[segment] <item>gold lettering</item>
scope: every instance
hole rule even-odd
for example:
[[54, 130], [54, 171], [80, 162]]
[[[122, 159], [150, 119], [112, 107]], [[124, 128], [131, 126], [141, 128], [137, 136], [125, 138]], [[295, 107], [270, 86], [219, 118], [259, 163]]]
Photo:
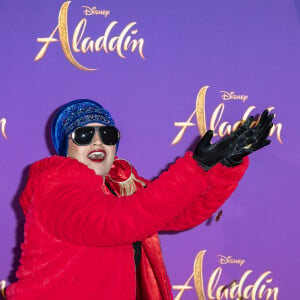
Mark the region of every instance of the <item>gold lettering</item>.
[[113, 27], [119, 23], [115, 21], [112, 21], [108, 26], [103, 36], [101, 36], [96, 40], [95, 47], [96, 51], [101, 51], [103, 49], [105, 53], [109, 53], [107, 46], [107, 43], [108, 37]]
[[245, 263], [245, 259], [235, 259], [231, 257], [233, 256], [228, 256], [218, 255], [219, 258], [220, 256], [219, 263], [222, 264], [239, 264], [241, 266]]
[[204, 136], [207, 130], [206, 124], [205, 105], [205, 99], [207, 90], [209, 86], [205, 86], [201, 88], [197, 96], [196, 105], [196, 115], [198, 126], [199, 131], [202, 138]]
[[225, 299], [228, 299], [228, 289], [226, 285], [222, 285], [218, 287], [216, 293], [216, 299], [222, 299], [222, 295], [223, 297], [224, 295]]
[[[120, 37], [115, 36], [117, 37], [113, 37], [109, 42], [108, 47], [110, 51], [115, 51], [113, 50], [117, 49], [119, 38]], [[123, 58], [126, 58], [124, 57], [120, 56]]]
[[[199, 90], [196, 101], [196, 108], [190, 116], [186, 122], [174, 122], [174, 126], [178, 127], [182, 127], [175, 137], [171, 143], [172, 146], [180, 142], [187, 128], [196, 125], [191, 121], [196, 114], [197, 123], [200, 135], [201, 137], [205, 134], [207, 129], [206, 125], [205, 104], [205, 99], [208, 86], [204, 86]], [[230, 125], [228, 121], [220, 123], [225, 109], [225, 103], [220, 103], [214, 110], [211, 116], [210, 121], [210, 129], [214, 131], [214, 136], [218, 136], [223, 137], [228, 134], [235, 131], [243, 123], [256, 107], [257, 106], [252, 106], [248, 107], [243, 115], [241, 120], [235, 122], [233, 126]], [[272, 128], [271, 128], [269, 136], [272, 136], [276, 131], [278, 140], [281, 144], [283, 143], [281, 139], [282, 124], [280, 123], [274, 124]], [[259, 119], [252, 122], [251, 127], [255, 126], [259, 120]], [[274, 109], [274, 107], [269, 107], [268, 110], [270, 111]], [[274, 118], [277, 116], [274, 114]]]
[[281, 139], [281, 135], [280, 135], [282, 128], [282, 124], [280, 123], [276, 124], [274, 124], [270, 131], [270, 136], [272, 136], [275, 132], [277, 129], [277, 138], [282, 145], [283, 143]]
[[83, 6], [81, 7], [84, 8], [85, 8], [83, 12], [86, 16], [97, 15], [102, 15], [106, 18], [110, 13], [110, 11], [108, 10], [96, 10], [98, 9], [94, 6], [95, 7]]
[[[126, 38], [124, 42], [124, 48], [127, 52], [131, 46], [131, 52], [134, 52], [138, 46], [140, 56], [144, 59], [143, 49], [144, 43], [144, 39], [134, 40], [131, 41], [131, 36], [126, 37]], [[137, 30], [133, 30], [132, 29], [131, 34], [135, 34], [139, 31]]]
[[89, 16], [93, 14], [93, 8], [91, 8], [88, 6], [83, 6], [81, 7], [85, 8], [84, 13], [86, 16]]
[[203, 281], [203, 261], [206, 250], [199, 251], [194, 261], [194, 283], [196, 291], [197, 297], [198, 295], [198, 300], [205, 300], [204, 290]]
[[241, 124], [242, 126], [243, 120], [239, 120], [241, 121], [237, 121], [233, 126], [232, 129], [233, 133]]
[[[225, 107], [223, 103], [220, 103], [216, 108], [213, 113], [211, 118], [210, 125], [210, 130], [213, 130], [215, 133], [216, 128], [217, 128], [222, 117], [224, 111], [224, 107]], [[215, 136], [218, 134], [214, 134]]]
[[1, 130], [2, 136], [6, 139], [7, 139], [6, 130], [6, 124], [7, 122], [5, 118], [2, 118], [0, 121], [1, 126]]
[[175, 290], [180, 290], [178, 294], [176, 296], [174, 300], [180, 300], [185, 290], [189, 290], [193, 288], [192, 287], [188, 285], [191, 280], [192, 279], [194, 274], [192, 272], [192, 274], [185, 283], [184, 285], [174, 285], [171, 287]]
[[[266, 300], [270, 299], [270, 298], [272, 295], [272, 293], [275, 300], [278, 298], [279, 289], [276, 287], [272, 289], [269, 288], [266, 290], [262, 296], [266, 295], [265, 294], [265, 292], [267, 292], [266, 299]], [[266, 278], [266, 283], [268, 283], [268, 284], [272, 282], [272, 278], [268, 278], [267, 280]]]
[[97, 69], [94, 69], [88, 68], [82, 65], [76, 60], [72, 54], [70, 47], [68, 33], [68, 22], [67, 18], [68, 14], [68, 9], [71, 2], [72, 1], [67, 1], [62, 4], [59, 15], [58, 19], [59, 33], [61, 45], [64, 53], [68, 60], [76, 67], [81, 70], [86, 71], [92, 71]]
[[82, 38], [86, 28], [87, 22], [87, 21], [84, 17], [77, 25], [74, 31], [72, 42], [72, 48], [74, 52], [80, 52], [80, 48], [79, 50], [78, 46]]
[[[203, 281], [203, 262], [206, 249], [198, 252], [194, 262], [194, 271], [188, 279], [183, 285], [173, 285], [172, 288], [179, 291], [174, 300], [181, 300], [183, 293], [187, 290], [191, 290], [190, 282], [194, 275], [194, 284], [198, 300], [206, 300], [206, 296], [211, 300], [215, 299], [219, 300], [224, 299], [252, 299], [250, 300], [262, 299], [262, 297], [266, 296], [266, 300], [269, 300], [273, 294], [273, 300], [277, 300], [279, 291], [278, 287], [273, 288], [266, 288], [266, 284], [270, 284], [272, 282], [272, 278], [268, 278], [266, 277], [272, 273], [269, 270], [260, 275], [253, 285], [244, 285], [249, 276], [254, 271], [248, 270], [242, 274], [239, 282], [236, 280], [232, 281], [229, 285], [218, 285], [223, 271], [221, 267], [217, 267], [211, 275], [207, 285], [207, 293], [205, 293]], [[234, 259], [230, 256], [224, 257], [226, 256], [219, 255], [220, 259], [220, 263], [224, 264], [231, 263], [236, 263], [240, 264], [246, 260]]]
[[[272, 295], [273, 295], [273, 299], [275, 300], [279, 299], [278, 298], [279, 289], [276, 287], [272, 289], [269, 288], [265, 291], [267, 292], [266, 299], [267, 300], [271, 299]], [[264, 294], [265, 296], [265, 293]]]
[[81, 45], [81, 52], [83, 53], [87, 53], [89, 51], [93, 52], [94, 41], [90, 39], [92, 38], [90, 37], [86, 37], [83, 41]]
[[173, 145], [178, 143], [181, 139], [186, 129], [191, 126], [195, 126], [197, 124], [192, 123], [191, 121], [195, 114], [196, 114], [196, 110], [194, 110], [192, 114], [191, 114], [186, 122], [176, 122], [175, 121], [174, 126], [178, 127], [182, 127], [181, 129], [173, 140], [171, 144]]
[[[71, 1], [67, 1], [62, 4], [59, 14], [58, 20], [58, 24], [51, 34], [48, 38], [38, 38], [37, 41], [45, 44], [43, 46], [33, 61], [39, 61], [45, 54], [51, 42], [56, 42], [60, 40], [53, 38], [58, 29], [61, 44], [63, 51], [68, 60], [76, 67], [82, 70], [87, 71], [97, 70], [88, 68], [81, 65], [73, 56], [70, 47], [69, 43], [68, 30], [67, 20], [68, 10]], [[84, 22], [80, 22], [80, 27], [79, 25], [78, 31]], [[75, 51], [78, 49], [75, 47]], [[83, 33], [82, 31], [81, 37]], [[73, 40], [74, 42], [74, 37]]]
[[[82, 52], [84, 54], [91, 52], [98, 52], [102, 50], [106, 53], [116, 51], [119, 57], [126, 58], [123, 51], [131, 50], [132, 53], [138, 49], [138, 51], [142, 59], [145, 59], [143, 52], [144, 39], [132, 39], [132, 35], [137, 34], [138, 30], [132, 28], [138, 23], [134, 22], [129, 23], [121, 32], [119, 36], [115, 36], [110, 39], [109, 36], [112, 29], [119, 23], [116, 21], [111, 22], [106, 29], [104, 35], [98, 37], [95, 41], [90, 37], [83, 38], [87, 25], [87, 19], [83, 18], [77, 25], [73, 33], [72, 42], [70, 46], [68, 27], [68, 12], [71, 1], [67, 1], [62, 4], [59, 13], [58, 20], [58, 24], [48, 38], [38, 38], [37, 41], [44, 44], [33, 61], [39, 61], [45, 54], [50, 44], [51, 43], [60, 41], [61, 46], [64, 54], [71, 64], [72, 64], [77, 68], [84, 71], [91, 71], [98, 70], [95, 68], [89, 68], [84, 66], [77, 61], [73, 55], [72, 50], [76, 53]], [[97, 10], [96, 7], [90, 8], [85, 6], [85, 15], [94, 14], [105, 14], [105, 18], [109, 13], [109, 11], [101, 10]], [[59, 39], [53, 38], [58, 30]]]
[[252, 299], [255, 300], [256, 298], [256, 296], [258, 288], [262, 282], [265, 278], [266, 277], [270, 274], [272, 273], [269, 271], [268, 271], [264, 273], [258, 278], [253, 286], [253, 287], [251, 295]]
[[[270, 131], [270, 135], [268, 136], [272, 136], [275, 132], [277, 129], [277, 138], [280, 143], [283, 144], [282, 140], [281, 139], [281, 133], [282, 127], [282, 123], [276, 123], [278, 124], [274, 124]], [[274, 107], [269, 107], [268, 110], [271, 111], [276, 108]], [[274, 114], [274, 119], [276, 116], [276, 114]]]
[[231, 129], [231, 125], [229, 125], [229, 122], [225, 121], [227, 122], [223, 122], [220, 126], [219, 128], [218, 135], [221, 137], [223, 137], [230, 134], [232, 130]]
[[[273, 289], [273, 290], [269, 288], [265, 290], [266, 286], [264, 283], [259, 290], [258, 295], [259, 299], [263, 299], [264, 296], [266, 296], [266, 300], [270, 299], [273, 293], [273, 299], [277, 299], [278, 293], [279, 291], [277, 287]], [[266, 281], [267, 283], [267, 280]]]
[[264, 291], [266, 287], [266, 286], [264, 283], [260, 288], [258, 294], [258, 295], [260, 299], [264, 296], [267, 291]]
[[[215, 297], [213, 295], [214, 291], [216, 288], [221, 276], [222, 272], [222, 268], [220, 267], [219, 267], [215, 269], [215, 270], [210, 277], [210, 278], [208, 282], [207, 292], [209, 300], [210, 299], [215, 299]], [[224, 289], [224, 286], [223, 287]]]
[[221, 91], [219, 92], [224, 94], [220, 97], [225, 101], [230, 100], [242, 100], [244, 103], [248, 98], [248, 96], [246, 95], [236, 95], [235, 92], [231, 91], [232, 92], [223, 91]]
[[[125, 57], [122, 52], [122, 47], [123, 41], [125, 37], [126, 36], [128, 31], [135, 25], [136, 25], [136, 22], [132, 22], [128, 24], [123, 30], [120, 35], [119, 40], [118, 38], [117, 48], [117, 52], [120, 57], [125, 58]], [[143, 58], [144, 58], [143, 54], [142, 57]]]
[[58, 24], [55, 29], [52, 32], [48, 38], [37, 38], [37, 42], [45, 43], [34, 59], [34, 61], [37, 61], [44, 57], [46, 51], [48, 47], [51, 42], [58, 42], [59, 40], [54, 38], [54, 36], [56, 32], [58, 29]]
[[242, 295], [243, 295], [242, 297], [246, 299], [250, 298], [251, 289], [253, 289], [253, 285], [248, 285], [250, 286], [246, 286], [244, 290]]
[[230, 290], [229, 296], [231, 297], [228, 299], [234, 299], [239, 296], [237, 292], [238, 292], [239, 285], [234, 285]]
[[6, 282], [7, 281], [3, 280], [0, 282], [1, 294], [4, 299], [6, 299], [5, 290], [6, 286]]
[[[253, 110], [257, 107], [254, 106], [249, 106], [251, 107], [248, 107], [244, 114], [242, 118], [242, 123], [246, 120], [252, 111]], [[254, 125], [252, 122], [252, 126]]]
[[247, 278], [252, 272], [252, 270], [249, 270], [245, 272], [242, 276], [240, 281], [238, 285], [239, 286], [238, 289], [238, 296], [242, 296], [242, 294], [244, 298], [243, 291], [243, 287], [244, 283]]

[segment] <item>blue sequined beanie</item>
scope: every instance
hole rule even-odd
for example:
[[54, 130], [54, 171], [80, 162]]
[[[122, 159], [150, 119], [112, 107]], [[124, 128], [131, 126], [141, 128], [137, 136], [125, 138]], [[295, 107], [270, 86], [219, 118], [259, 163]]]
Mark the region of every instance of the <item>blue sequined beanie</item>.
[[115, 126], [114, 120], [112, 119], [111, 114], [100, 105], [96, 102], [88, 99], [79, 99], [67, 103], [60, 108], [54, 117], [51, 127], [51, 135], [53, 144], [57, 153], [61, 156], [67, 156], [68, 136], [77, 128], [85, 125], [89, 123], [93, 123], [95, 122], [100, 123], [106, 126]]

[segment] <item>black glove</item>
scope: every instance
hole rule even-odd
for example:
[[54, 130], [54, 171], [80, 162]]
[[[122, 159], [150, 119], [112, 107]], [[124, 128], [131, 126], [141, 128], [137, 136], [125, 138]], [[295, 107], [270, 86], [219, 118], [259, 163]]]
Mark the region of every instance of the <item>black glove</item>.
[[272, 142], [266, 139], [268, 136], [271, 129], [273, 125], [272, 121], [274, 117], [274, 114], [269, 114], [268, 110], [265, 110], [262, 114], [260, 119], [257, 125], [252, 128], [250, 127], [254, 119], [252, 116], [248, 117], [244, 123], [235, 132], [238, 134], [243, 134], [248, 131], [247, 137], [248, 136], [254, 141], [248, 144], [250, 145], [244, 146], [246, 147], [241, 148], [239, 153], [233, 154], [230, 155], [221, 161], [222, 164], [228, 167], [233, 167], [242, 163], [244, 157], [255, 151], [256, 151], [270, 144]]
[[242, 149], [246, 146], [254, 142], [254, 139], [248, 136], [252, 133], [247, 130], [237, 131], [232, 133], [228, 136], [222, 139], [218, 142], [212, 145], [210, 142], [213, 136], [213, 131], [209, 130], [198, 143], [194, 152], [193, 157], [204, 170], [208, 171], [212, 167], [226, 158], [233, 155], [237, 155], [241, 153]]

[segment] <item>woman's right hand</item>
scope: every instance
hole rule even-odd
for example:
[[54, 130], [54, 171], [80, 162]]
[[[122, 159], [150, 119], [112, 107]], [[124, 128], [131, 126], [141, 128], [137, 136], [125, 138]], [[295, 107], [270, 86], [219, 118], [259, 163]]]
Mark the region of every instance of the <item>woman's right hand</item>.
[[198, 143], [194, 152], [193, 157], [204, 170], [207, 171], [215, 165], [230, 156], [236, 155], [240, 153], [243, 148], [254, 142], [252, 135], [253, 129], [250, 128], [251, 123], [247, 122], [243, 128], [243, 130], [238, 130], [223, 138], [215, 144], [211, 144], [211, 140], [213, 136], [213, 131], [209, 130]]

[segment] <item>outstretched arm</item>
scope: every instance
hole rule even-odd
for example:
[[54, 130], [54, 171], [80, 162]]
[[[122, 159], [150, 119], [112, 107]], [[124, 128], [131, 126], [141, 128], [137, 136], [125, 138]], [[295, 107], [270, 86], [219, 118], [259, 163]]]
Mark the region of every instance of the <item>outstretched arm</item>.
[[191, 153], [187, 153], [185, 157], [181, 158], [157, 179], [144, 188], [132, 195], [119, 198], [112, 195], [104, 195], [94, 174], [88, 168], [77, 161], [67, 158], [55, 157], [59, 162], [55, 168], [49, 168], [45, 171], [37, 173], [34, 177], [34, 189], [31, 206], [38, 219], [46, 230], [57, 238], [72, 243], [94, 246], [111, 246], [132, 243], [152, 235], [162, 229], [164, 225], [177, 215], [198, 195], [205, 193], [207, 186], [206, 179], [207, 173], [200, 168], [192, 157]]
[[236, 188], [240, 180], [244, 174], [248, 166], [249, 162], [247, 156], [242, 163], [234, 168], [228, 168], [219, 163], [207, 172], [207, 178], [208, 188], [205, 193], [206, 194], [196, 196], [193, 202], [178, 215], [165, 225], [163, 231], [176, 231], [185, 230], [197, 226], [209, 218], [218, 208], [224, 204], [224, 203]]
[[[198, 144], [195, 150], [194, 157], [203, 168], [208, 171], [208, 179], [207, 177], [208, 188], [205, 194], [198, 197], [184, 211], [165, 226], [165, 230], [184, 230], [196, 226], [207, 219], [220, 207], [236, 188], [238, 183], [248, 166], [248, 160], [247, 155], [264, 147], [270, 144], [271, 140], [267, 140], [270, 130], [273, 125], [272, 121], [274, 117], [274, 115], [265, 110], [258, 121], [254, 123], [254, 118], [251, 116], [234, 132], [215, 144], [210, 144], [213, 133], [209, 130]], [[220, 160], [219, 156], [223, 155], [227, 153], [226, 157]], [[221, 163], [215, 164], [221, 161]]]

